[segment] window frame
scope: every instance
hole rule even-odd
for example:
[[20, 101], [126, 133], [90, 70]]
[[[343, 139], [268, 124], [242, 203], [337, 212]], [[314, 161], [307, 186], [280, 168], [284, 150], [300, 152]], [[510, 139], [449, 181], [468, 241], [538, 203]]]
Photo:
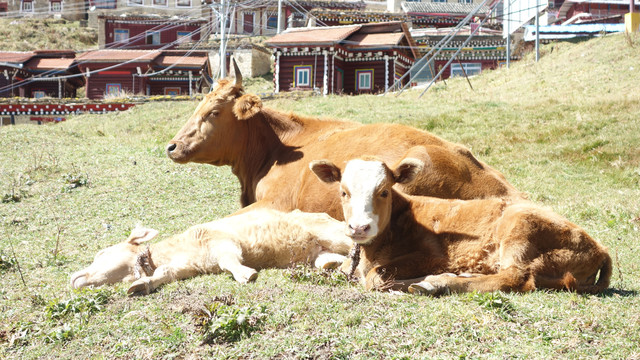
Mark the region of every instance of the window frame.
[[[122, 91], [122, 87], [121, 83], [107, 83], [105, 89], [105, 95], [115, 95], [115, 96], [119, 95]], [[114, 89], [117, 88], [117, 92], [115, 93], [111, 90]]]
[[[62, 0], [50, 0], [49, 3], [49, 12], [52, 13], [58, 14], [63, 12], [63, 4]], [[53, 9], [54, 4], [58, 4], [59, 6], [59, 10], [54, 10], [54, 7]]]
[[[355, 73], [356, 87], [356, 91], [369, 90], [373, 90], [374, 86], [374, 69], [356, 69]], [[368, 86], [366, 87], [362, 85], [363, 81], [363, 78], [368, 78]]]
[[[33, 13], [34, 11], [34, 4], [32, 0], [22, 0], [21, 3], [20, 8], [20, 12], [29, 13]], [[29, 10], [25, 9], [25, 4], [29, 4]]]
[[[176, 0], [175, 5], [176, 8], [190, 8], [194, 5], [193, 4], [192, 0], [180, 0]], [[181, 2], [186, 2], [188, 1], [188, 5], [180, 5]]]
[[[312, 77], [313, 69], [313, 65], [294, 65], [294, 87], [299, 88], [311, 88], [313, 84]], [[298, 73], [307, 73], [306, 83], [298, 82], [299, 78]]]
[[185, 42], [192, 41], [193, 38], [191, 37], [193, 36], [192, 31], [177, 31], [176, 34], [176, 41], [179, 43]]
[[[37, 99], [43, 98], [47, 96], [46, 91], [41, 89], [37, 89], [39, 90], [32, 90], [32, 98]], [[38, 96], [39, 95], [41, 96]]]
[[[449, 77], [464, 76], [466, 72], [467, 77], [478, 75], [482, 72], [482, 63], [464, 63], [464, 62], [460, 64], [456, 63], [452, 63], [450, 66], [450, 72]], [[462, 70], [464, 67], [464, 73]]]
[[[130, 37], [130, 31], [129, 29], [125, 29], [117, 28], [118, 29], [114, 29], [113, 36], [113, 41], [114, 43], [118, 42], [121, 43], [128, 42], [128, 41]], [[126, 32], [126, 37], [127, 38], [118, 40], [118, 38], [117, 34], [123, 34]]]
[[[164, 95], [171, 96], [179, 96], [183, 93], [181, 93], [181, 88], [179, 87], [164, 87], [163, 90]], [[172, 91], [176, 92], [177, 93], [173, 95], [168, 93]]]
[[[159, 45], [162, 43], [161, 40], [161, 32], [159, 31], [153, 31], [147, 30], [145, 33], [145, 44], [148, 45]], [[157, 35], [158, 43], [154, 42], [154, 36]], [[151, 35], [151, 42], [149, 42], [149, 39]]]
[[[168, 0], [152, 0], [152, 6], [155, 7], [161, 7], [165, 8], [168, 7]], [[163, 3], [165, 4], [162, 4]]]
[[145, 6], [144, 4], [144, 0], [128, 0], [127, 3], [128, 6]]

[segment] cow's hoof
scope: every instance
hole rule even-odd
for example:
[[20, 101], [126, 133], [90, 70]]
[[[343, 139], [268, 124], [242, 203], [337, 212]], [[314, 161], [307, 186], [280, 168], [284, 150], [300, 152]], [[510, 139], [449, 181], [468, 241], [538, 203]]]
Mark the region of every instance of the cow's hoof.
[[258, 275], [257, 271], [253, 269], [248, 269], [250, 270], [245, 270], [238, 272], [233, 273], [234, 279], [240, 283], [246, 283], [251, 282], [256, 280]]
[[127, 292], [129, 296], [140, 296], [147, 295], [151, 292], [151, 288], [150, 281], [147, 279], [140, 279], [131, 284]]
[[424, 281], [413, 284], [409, 286], [408, 290], [411, 294], [418, 295], [439, 296], [444, 295], [451, 293], [449, 287], [443, 284], [439, 284], [436, 282]]

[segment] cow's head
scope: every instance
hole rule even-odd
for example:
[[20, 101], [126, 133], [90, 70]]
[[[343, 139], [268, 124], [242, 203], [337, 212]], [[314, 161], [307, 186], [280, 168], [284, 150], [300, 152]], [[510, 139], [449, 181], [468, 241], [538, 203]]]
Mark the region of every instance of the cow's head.
[[122, 282], [130, 282], [136, 280], [136, 267], [141, 252], [140, 245], [141, 244], [154, 238], [158, 234], [158, 230], [136, 227], [128, 238], [122, 242], [102, 250], [97, 253], [93, 262], [90, 266], [71, 275], [70, 281], [73, 288], [77, 288]]
[[196, 162], [217, 165], [230, 165], [234, 159], [234, 150], [246, 143], [246, 121], [260, 111], [262, 107], [261, 99], [254, 94], [245, 94], [242, 85], [242, 76], [234, 59], [235, 81], [225, 79], [219, 80], [216, 86], [199, 104], [190, 118], [169, 143], [166, 149], [168, 157], [178, 163]]
[[378, 234], [388, 226], [391, 215], [394, 191], [392, 187], [395, 183], [403, 184], [410, 183], [424, 167], [424, 161], [411, 157], [405, 157], [392, 169], [381, 161], [373, 158], [355, 159], [348, 162], [343, 172], [334, 164], [325, 160], [311, 162], [309, 166], [319, 179], [327, 183], [340, 182], [340, 193], [347, 230], [347, 234], [357, 243], [363, 245], [369, 244]]

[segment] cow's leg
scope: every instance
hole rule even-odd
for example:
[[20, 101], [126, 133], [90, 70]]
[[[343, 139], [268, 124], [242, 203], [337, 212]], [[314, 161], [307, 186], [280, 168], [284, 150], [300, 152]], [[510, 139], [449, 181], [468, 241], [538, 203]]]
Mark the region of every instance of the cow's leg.
[[408, 291], [415, 294], [437, 296], [451, 293], [476, 292], [509, 291], [516, 291], [521, 292], [530, 291], [535, 289], [534, 281], [527, 271], [526, 271], [513, 266], [506, 269], [502, 269], [496, 274], [465, 274], [458, 276], [451, 274], [444, 274], [427, 276], [419, 282], [409, 285]]
[[337, 254], [328, 252], [321, 252], [316, 258], [314, 262], [314, 267], [321, 269], [334, 269], [342, 265], [346, 258], [344, 255]]
[[178, 280], [189, 278], [197, 275], [197, 271], [194, 270], [180, 264], [169, 264], [157, 267], [152, 275], [143, 277], [133, 282], [127, 291], [129, 295], [147, 295], [162, 285], [168, 283]]
[[235, 280], [241, 283], [246, 283], [253, 281], [257, 278], [257, 272], [255, 269], [242, 265], [242, 250], [238, 244], [234, 241], [229, 239], [218, 242], [211, 250], [211, 255], [213, 259], [216, 259], [219, 266], [222, 271], [226, 271], [231, 273]]
[[[446, 259], [431, 256], [418, 252], [396, 258], [391, 262], [382, 266], [377, 266], [369, 271], [365, 278], [365, 287], [369, 290], [373, 289], [384, 290], [392, 290], [407, 291], [409, 285], [424, 279], [427, 274], [441, 273], [446, 265]], [[420, 276], [416, 278], [413, 277]]]

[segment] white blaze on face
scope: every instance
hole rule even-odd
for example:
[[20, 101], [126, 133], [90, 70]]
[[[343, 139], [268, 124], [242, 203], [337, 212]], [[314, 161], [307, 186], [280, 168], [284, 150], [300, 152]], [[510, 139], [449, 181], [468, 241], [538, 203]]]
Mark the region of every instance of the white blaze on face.
[[379, 161], [367, 161], [356, 159], [348, 162], [343, 173], [341, 184], [343, 188], [347, 193], [348, 197], [343, 204], [345, 216], [345, 222], [348, 224], [349, 234], [357, 243], [365, 244], [378, 234], [379, 229], [378, 224], [379, 218], [377, 209], [374, 206], [374, 201], [378, 188], [386, 178], [386, 174], [384, 164]]

